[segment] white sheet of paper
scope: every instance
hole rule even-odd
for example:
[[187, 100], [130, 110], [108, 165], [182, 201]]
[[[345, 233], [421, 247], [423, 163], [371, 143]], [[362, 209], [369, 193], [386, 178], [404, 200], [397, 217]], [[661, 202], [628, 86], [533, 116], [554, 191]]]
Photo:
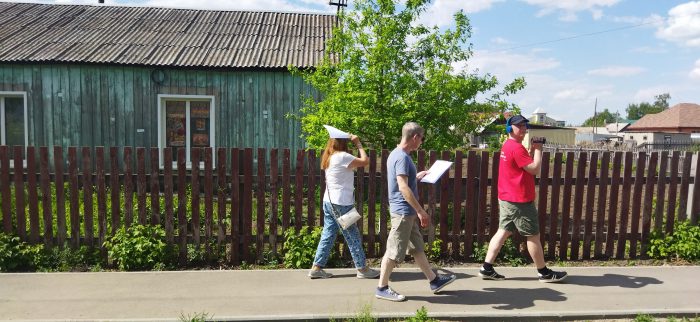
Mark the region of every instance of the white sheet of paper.
[[331, 126], [327, 125], [323, 125], [327, 130], [329, 132], [330, 138], [335, 138], [348, 139], [350, 138], [350, 134], [348, 134], [348, 133]]
[[421, 182], [429, 183], [433, 183], [437, 182], [444, 173], [446, 171], [450, 168], [453, 162], [442, 160], [436, 160], [434, 164], [428, 170], [428, 174], [422, 178]]

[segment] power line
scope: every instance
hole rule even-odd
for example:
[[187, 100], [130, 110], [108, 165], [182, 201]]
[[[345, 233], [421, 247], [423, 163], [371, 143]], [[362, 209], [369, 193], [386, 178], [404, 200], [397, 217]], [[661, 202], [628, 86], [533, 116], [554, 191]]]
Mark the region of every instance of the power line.
[[[650, 21], [633, 25], [621, 27], [610, 29], [594, 32], [582, 34], [566, 37], [545, 41], [526, 44], [502, 49], [504, 51], [529, 47], [559, 42], [578, 38], [587, 37], [602, 34], [614, 32], [641, 27], [642, 26], [653, 24], [658, 22], [658, 20], [653, 20], [655, 21]], [[696, 13], [683, 16], [681, 17], [700, 15], [700, 12]]]

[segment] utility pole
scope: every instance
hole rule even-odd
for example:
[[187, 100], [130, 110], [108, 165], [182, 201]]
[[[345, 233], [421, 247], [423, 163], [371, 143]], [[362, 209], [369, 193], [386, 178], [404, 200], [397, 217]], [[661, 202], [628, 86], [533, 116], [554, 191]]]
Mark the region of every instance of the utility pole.
[[330, 0], [328, 5], [332, 5], [337, 6], [337, 15], [338, 15], [343, 7], [347, 7], [347, 4], [348, 0]]

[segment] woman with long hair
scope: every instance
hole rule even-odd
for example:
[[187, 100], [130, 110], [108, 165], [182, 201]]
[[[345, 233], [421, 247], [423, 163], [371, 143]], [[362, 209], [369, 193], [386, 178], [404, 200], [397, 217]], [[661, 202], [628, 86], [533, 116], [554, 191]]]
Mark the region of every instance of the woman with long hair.
[[[338, 232], [341, 228], [336, 220], [334, 213], [341, 215], [346, 213], [354, 207], [354, 169], [368, 165], [369, 159], [358, 137], [350, 134], [350, 139], [329, 138], [321, 160], [321, 168], [325, 171], [327, 188], [323, 199], [324, 225], [321, 237], [315, 256], [313, 266], [307, 275], [312, 279], [323, 278], [329, 278], [334, 275], [323, 270], [327, 263]], [[367, 266], [358, 226], [354, 224], [347, 229], [342, 231], [357, 270], [357, 278], [379, 278], [379, 272]], [[359, 153], [359, 157], [350, 154], [348, 146], [351, 141], [355, 145]]]

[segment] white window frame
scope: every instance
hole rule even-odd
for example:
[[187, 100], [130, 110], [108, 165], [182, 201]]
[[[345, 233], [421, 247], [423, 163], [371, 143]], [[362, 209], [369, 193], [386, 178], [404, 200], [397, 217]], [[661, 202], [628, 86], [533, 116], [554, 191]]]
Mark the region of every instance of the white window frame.
[[[28, 145], [28, 140], [29, 126], [27, 100], [27, 92], [21, 91], [0, 91], [0, 145], [6, 145], [5, 108], [5, 97], [21, 97], [23, 100], [24, 133], [24, 141], [25, 155], [26, 153], [26, 148]], [[10, 167], [14, 168], [14, 158], [10, 162]], [[23, 160], [23, 166], [27, 165], [26, 164], [26, 156]]]
[[[191, 145], [190, 141], [191, 131], [189, 124], [190, 116], [190, 101], [210, 101], [210, 134], [209, 146], [214, 150], [216, 144], [215, 135], [216, 129], [215, 96], [211, 95], [188, 95], [166, 94], [157, 94], [158, 118], [158, 145], [160, 156], [160, 167], [163, 168], [163, 152], [166, 145], [165, 129], [166, 119], [166, 115], [165, 110], [166, 106], [165, 102], [174, 100], [181, 101], [186, 101], [186, 116], [187, 120], [186, 135], [187, 138], [185, 143], [186, 153], [186, 164], [187, 168], [191, 168]], [[214, 151], [212, 158], [214, 168], [216, 164], [216, 153]], [[204, 163], [200, 161], [200, 168], [203, 168]], [[176, 160], [173, 160], [173, 166], [176, 166]]]

